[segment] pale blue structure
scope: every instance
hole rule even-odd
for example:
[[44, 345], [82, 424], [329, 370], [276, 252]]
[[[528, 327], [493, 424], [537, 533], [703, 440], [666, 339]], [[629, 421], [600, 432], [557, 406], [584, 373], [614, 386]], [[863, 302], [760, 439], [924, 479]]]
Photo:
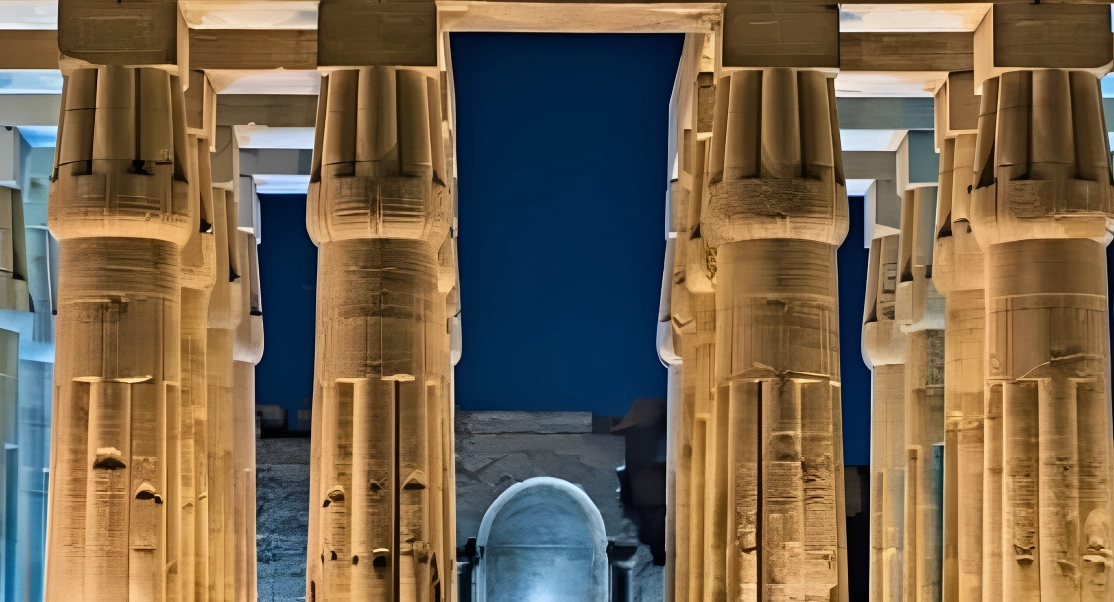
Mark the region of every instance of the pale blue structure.
[[57, 295], [58, 245], [47, 229], [47, 201], [54, 154], [54, 128], [19, 128], [0, 132], [6, 147], [0, 156], [11, 164], [4, 167], [11, 179], [0, 181], [0, 185], [11, 188], [13, 222], [13, 242], [16, 246], [15, 277], [26, 281], [28, 300], [16, 309], [0, 309], [0, 372], [13, 378], [15, 387], [6, 386], [0, 390], [0, 434], [4, 439], [3, 473], [0, 477], [3, 500], [0, 522], [3, 546], [0, 550], [0, 592], [3, 600], [11, 602], [37, 602], [43, 597], [44, 565], [54, 350], [54, 313]]
[[480, 557], [475, 578], [477, 602], [604, 602], [608, 599], [609, 581], [606, 528], [599, 510], [585, 492], [574, 484], [553, 477], [535, 477], [513, 485], [501, 494], [484, 515], [477, 537], [477, 549]]

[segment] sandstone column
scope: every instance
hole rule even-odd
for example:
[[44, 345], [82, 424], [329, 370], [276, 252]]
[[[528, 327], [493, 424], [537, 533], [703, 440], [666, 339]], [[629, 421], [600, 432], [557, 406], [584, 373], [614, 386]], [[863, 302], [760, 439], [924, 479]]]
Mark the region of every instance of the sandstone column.
[[[753, 600], [842, 599], [846, 585], [836, 277], [836, 249], [847, 232], [847, 210], [832, 82], [819, 71], [786, 69], [736, 71], [720, 79], [716, 91], [715, 124], [709, 153], [707, 199], [700, 219], [702, 235], [715, 251], [715, 399], [707, 436], [717, 444], [711, 446], [709, 494], [725, 500], [706, 520], [712, 522], [712, 549], [726, 554], [726, 591], [717, 598]], [[705, 579], [720, 579], [720, 566], [706, 566]]]
[[869, 261], [862, 341], [864, 359], [872, 371], [870, 541], [870, 600], [878, 602], [896, 602], [902, 600], [903, 561], [902, 557], [906, 467], [905, 452], [905, 337], [895, 316], [899, 235], [890, 235], [872, 240]]
[[242, 287], [240, 298], [241, 318], [233, 336], [233, 423], [234, 543], [235, 602], [255, 602], [257, 597], [256, 546], [256, 456], [255, 367], [262, 357], [264, 340], [256, 237], [253, 232], [238, 231]]
[[60, 239], [61, 252], [51, 466], [46, 600], [83, 601], [163, 600], [166, 596], [167, 564], [178, 559], [167, 520], [166, 507], [177, 473], [177, 429], [167, 418], [179, 414], [180, 296], [179, 249], [197, 228], [197, 202], [189, 190], [192, 156], [186, 135], [180, 79], [161, 69], [108, 66], [74, 69], [66, 79], [49, 215], [50, 230]]
[[181, 285], [181, 405], [177, 422], [179, 426], [179, 499], [178, 506], [179, 560], [176, 566], [178, 600], [185, 602], [208, 599], [208, 421], [207, 360], [209, 299], [217, 278], [215, 233], [212, 228], [214, 217], [210, 154], [211, 131], [203, 127], [203, 109], [198, 113], [188, 110], [195, 104], [204, 107], [207, 87], [203, 73], [191, 72], [191, 85], [186, 94], [187, 130], [194, 158], [193, 170], [200, 201], [197, 213], [197, 224], [180, 253]]
[[[1019, 11], [994, 8], [975, 34], [1018, 41], [1030, 27], [1014, 27], [1018, 21], [1056, 28], [1064, 18], [1077, 25], [1062, 34], [1064, 44], [1039, 61], [1028, 55], [1029, 66], [1061, 65], [1066, 69], [1021, 69], [1008, 44], [976, 57], [976, 85], [981, 85], [982, 101], [975, 152], [970, 222], [986, 255], [987, 425], [986, 537], [991, 537], [990, 520], [1000, 515], [1001, 534], [1000, 561], [990, 546], [984, 550], [985, 592], [1000, 590], [1002, 600], [1110, 600], [1111, 431], [1106, 266], [1107, 219], [1114, 214], [1109, 152], [1096, 71], [1067, 69], [1096, 66], [1104, 74], [1112, 60], [1110, 44], [1095, 42], [1089, 53], [1087, 30], [1110, 29], [1107, 7], [1038, 7]], [[1001, 506], [991, 505], [991, 469], [1001, 462]], [[1000, 402], [1000, 448], [992, 447], [991, 424]], [[1000, 575], [986, 565], [999, 561]]]
[[932, 459], [933, 445], [944, 442], [943, 397], [944, 359], [943, 298], [935, 289], [931, 277], [937, 187], [929, 186], [905, 190], [898, 253], [895, 317], [905, 335], [905, 442], [906, 468], [903, 537], [903, 600], [930, 601], [940, 599], [943, 560], [940, 493], [934, 478]]
[[[713, 287], [710, 278], [707, 249], [704, 240], [694, 228], [699, 222], [703, 187], [706, 143], [691, 132], [683, 138], [680, 184], [684, 205], [678, 207], [684, 218], [679, 226], [672, 267], [673, 279], [670, 296], [670, 318], [675, 350], [682, 359], [679, 405], [670, 416], [670, 430], [677, 442], [674, 449], [676, 499], [673, 528], [676, 534], [675, 551], [675, 600], [702, 600], [705, 584], [705, 533], [706, 427], [711, 409], [714, 330], [715, 320]], [[711, 94], [711, 85], [705, 93]]]
[[318, 113], [318, 129], [307, 211], [307, 228], [319, 249], [318, 314], [311, 470], [310, 536], [307, 563], [307, 600], [418, 601], [446, 594], [435, 582], [453, 567], [454, 548], [437, 501], [451, 485], [442, 476], [449, 457], [434, 444], [444, 440], [449, 392], [449, 343], [445, 296], [438, 286], [438, 254], [451, 224], [451, 198], [446, 183], [439, 80], [418, 69], [377, 67], [333, 70], [323, 77]]
[[236, 204], [234, 190], [213, 186], [213, 223], [216, 263], [216, 278], [208, 307], [206, 360], [207, 370], [207, 441], [208, 475], [207, 483], [208, 567], [208, 594], [210, 602], [234, 601], [237, 575], [235, 568], [235, 481], [233, 469], [234, 422], [233, 373], [234, 332], [243, 318], [241, 302], [242, 286]]
[[[200, 600], [197, 591], [207, 591], [208, 541], [207, 516], [208, 442], [207, 373], [207, 325], [209, 300], [216, 276], [216, 256], [214, 234], [210, 231], [202, 233], [198, 227], [180, 253], [181, 277], [181, 404], [179, 420], [179, 460], [180, 466], [179, 503], [179, 532], [181, 536], [180, 559], [177, 567], [179, 600]], [[202, 220], [212, 219], [211, 186], [208, 176], [208, 144], [193, 139], [199, 172], [207, 177], [198, 177], [198, 187], [204, 200], [199, 211]]]
[[[945, 297], [944, 401], [945, 435], [944, 547], [945, 551], [943, 600], [948, 601], [982, 601], [983, 546], [984, 414], [985, 293], [983, 255], [970, 225], [970, 193], [979, 101], [973, 92], [973, 72], [951, 73], [936, 95], [937, 143], [940, 154], [940, 175], [932, 281]], [[997, 599], [1001, 595], [996, 593], [989, 599]]]

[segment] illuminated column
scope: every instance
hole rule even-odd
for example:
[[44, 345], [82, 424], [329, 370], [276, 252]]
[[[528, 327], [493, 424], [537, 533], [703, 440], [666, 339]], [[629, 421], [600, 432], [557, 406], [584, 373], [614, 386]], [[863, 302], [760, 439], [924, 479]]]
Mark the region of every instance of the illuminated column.
[[[973, 72], [951, 73], [946, 82], [936, 93], [936, 145], [940, 154], [939, 187], [932, 280], [946, 299], [944, 323], [945, 338], [944, 365], [945, 463], [943, 525], [944, 549], [943, 601], [978, 602], [984, 599], [982, 589], [983, 555], [984, 406], [985, 300], [984, 257], [970, 226], [970, 193], [979, 101], [973, 92]], [[989, 599], [999, 599], [997, 592]]]
[[870, 539], [870, 599], [874, 602], [897, 602], [902, 600], [902, 560], [905, 484], [905, 352], [905, 336], [895, 315], [899, 235], [890, 235], [871, 240], [862, 341], [864, 359], [872, 371]]
[[197, 213], [198, 226], [191, 231], [189, 240], [180, 252], [181, 314], [181, 404], [177, 421], [179, 432], [179, 472], [177, 505], [168, 510], [169, 521], [175, 508], [178, 514], [178, 562], [174, 570], [177, 581], [177, 599], [182, 601], [205, 600], [208, 594], [208, 428], [207, 353], [209, 300], [217, 278], [213, 199], [210, 155], [211, 129], [205, 126], [204, 115], [212, 115], [206, 100], [216, 98], [203, 73], [191, 72], [190, 86], [186, 94], [186, 122], [191, 152], [195, 158], [192, 167], [200, 201]]
[[708, 496], [723, 500], [704, 521], [712, 524], [711, 550], [728, 554], [724, 576], [718, 561], [704, 570], [705, 580], [724, 579], [727, 591], [714, 598], [775, 600], [840, 598], [846, 586], [836, 273], [836, 249], [846, 235], [848, 220], [832, 80], [814, 70], [768, 69], [734, 72], [720, 79], [716, 91], [714, 128], [709, 151], [706, 199], [701, 216], [701, 232], [715, 253], [715, 357], [713, 410], [706, 435], [710, 441]]
[[241, 300], [243, 291], [240, 262], [240, 239], [237, 227], [237, 210], [234, 191], [228, 188], [213, 186], [213, 224], [216, 264], [216, 277], [208, 308], [206, 357], [207, 391], [207, 453], [208, 467], [207, 484], [208, 566], [207, 570], [208, 598], [210, 602], [230, 602], [235, 599], [235, 481], [233, 469], [234, 412], [234, 333], [243, 318]]
[[905, 335], [905, 455], [906, 459], [903, 540], [903, 600], [939, 600], [940, 594], [943, 546], [940, 496], [942, 492], [935, 478], [932, 458], [933, 446], [944, 441], [943, 403], [944, 361], [943, 298], [935, 289], [931, 276], [937, 189], [934, 185], [905, 189], [898, 249], [895, 317]]
[[176, 547], [163, 503], [173, 490], [172, 475], [177, 475], [177, 429], [166, 420], [179, 412], [180, 299], [179, 250], [198, 228], [196, 201], [188, 185], [193, 157], [186, 134], [180, 79], [159, 68], [106, 67], [73, 69], [66, 79], [53, 186], [50, 191], [49, 224], [61, 247], [51, 465], [46, 600], [51, 601], [89, 601], [162, 600], [166, 597], [167, 565], [174, 560]]
[[[1106, 7], [1025, 6], [993, 8], [976, 32], [976, 40], [993, 40], [993, 44], [976, 43], [975, 86], [981, 88], [981, 107], [974, 155], [970, 223], [985, 254], [987, 374], [985, 519], [989, 538], [992, 519], [1000, 516], [1001, 547], [984, 549], [984, 593], [999, 591], [1002, 600], [1110, 600], [1114, 595], [1109, 579], [1111, 553], [1111, 433], [1106, 262], [1107, 220], [1114, 215], [1110, 157], [1097, 75], [1105, 74], [1114, 58], [1109, 42], [1110, 14]], [[1000, 502], [991, 496], [996, 466], [1001, 466]], [[1037, 47], [1030, 36], [1036, 26], [1049, 33]], [[999, 562], [1000, 574], [988, 565]]]
[[256, 547], [256, 466], [255, 367], [262, 357], [264, 340], [257, 242], [254, 232], [240, 231], [240, 258], [242, 290], [240, 297], [242, 318], [234, 332], [233, 360], [233, 469], [234, 481], [233, 506], [235, 514], [234, 549], [235, 602], [255, 602], [257, 596]]
[[439, 288], [439, 253], [451, 225], [452, 209], [445, 168], [440, 81], [423, 70], [379, 67], [335, 70], [323, 76], [306, 226], [319, 249], [318, 314], [311, 454], [310, 529], [307, 564], [307, 600], [427, 601], [437, 592], [440, 576], [452, 571], [455, 544], [446, 535], [445, 514], [437, 501], [452, 484], [444, 480], [445, 464], [453, 460], [437, 442], [445, 441], [450, 360], [445, 292]]
[[[677, 180], [671, 195], [671, 224], [676, 234], [670, 272], [668, 331], [671, 349], [681, 360], [680, 383], [671, 382], [669, 429], [674, 494], [671, 506], [673, 520], [666, 523], [674, 532], [673, 554], [667, 560], [674, 568], [672, 598], [678, 602], [702, 599], [707, 582], [704, 568], [707, 555], [705, 513], [707, 505], [717, 503], [705, 496], [707, 472], [707, 428], [711, 404], [715, 315], [714, 292], [710, 270], [715, 268], [699, 230], [705, 175], [705, 158], [712, 127], [711, 103], [714, 93], [712, 72], [698, 72], [695, 79], [691, 102], [694, 115], [689, 126], [678, 132]], [[683, 60], [691, 60], [695, 49], [689, 40]], [[678, 121], [688, 112], [678, 108]], [[721, 549], [718, 558], [726, 564], [726, 556]]]

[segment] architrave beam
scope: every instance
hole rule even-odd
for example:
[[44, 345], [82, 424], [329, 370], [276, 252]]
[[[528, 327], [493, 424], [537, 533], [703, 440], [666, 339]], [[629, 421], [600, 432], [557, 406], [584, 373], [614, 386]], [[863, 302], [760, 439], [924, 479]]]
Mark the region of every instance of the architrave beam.
[[839, 34], [840, 71], [964, 71], [973, 69], [974, 62], [973, 51], [974, 36], [971, 32], [847, 32]]
[[190, 63], [192, 69], [240, 69], [249, 70], [272, 69], [315, 69], [317, 65], [318, 31], [313, 30], [190, 30]]

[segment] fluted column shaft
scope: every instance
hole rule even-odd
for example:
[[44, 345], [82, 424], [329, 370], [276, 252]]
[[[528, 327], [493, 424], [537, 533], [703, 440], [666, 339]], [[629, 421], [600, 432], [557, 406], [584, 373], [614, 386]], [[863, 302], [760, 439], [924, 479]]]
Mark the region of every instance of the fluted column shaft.
[[937, 188], [931, 186], [908, 189], [904, 193], [896, 277], [895, 318], [905, 336], [905, 391], [904, 428], [906, 467], [903, 536], [903, 600], [928, 601], [940, 599], [943, 551], [941, 504], [942, 484], [935, 479], [934, 446], [944, 442], [943, 395], [944, 360], [943, 299], [936, 289], [931, 278], [933, 241]]
[[234, 601], [239, 602], [255, 602], [257, 597], [256, 503], [256, 460], [255, 367], [261, 359], [263, 351], [263, 322], [260, 295], [257, 242], [254, 232], [238, 231], [241, 273], [240, 320], [233, 334], [233, 438], [232, 457], [234, 525]]
[[891, 235], [873, 240], [870, 249], [863, 331], [863, 356], [872, 370], [870, 540], [870, 599], [877, 602], [896, 602], [902, 599], [902, 562], [906, 467], [905, 444], [905, 337], [895, 317], [899, 236]]
[[75, 70], [66, 78], [55, 173], [49, 208], [49, 228], [60, 239], [61, 255], [52, 440], [46, 599], [50, 601], [160, 601], [167, 596], [167, 565], [178, 560], [174, 529], [168, 526], [166, 501], [176, 488], [178, 427], [167, 419], [179, 415], [180, 295], [179, 250], [195, 227], [196, 201], [189, 192], [190, 163], [179, 80], [159, 69], [103, 67]]
[[844, 597], [846, 582], [836, 271], [836, 249], [847, 233], [847, 213], [832, 84], [822, 73], [807, 70], [767, 69], [732, 73], [718, 81], [707, 193], [700, 229], [715, 252], [715, 390], [707, 437], [712, 441], [707, 495], [721, 501], [705, 519], [713, 553], [704, 569], [705, 579], [724, 583], [724, 592], [706, 591], [704, 599], [777, 600]]
[[243, 281], [239, 274], [239, 234], [237, 227], [235, 198], [231, 190], [213, 187], [213, 223], [216, 263], [216, 278], [209, 305], [206, 357], [207, 377], [208, 476], [207, 483], [208, 518], [208, 593], [210, 602], [231, 602], [235, 597], [235, 479], [233, 466], [234, 420], [233, 373], [234, 333], [242, 318], [241, 300]]
[[318, 314], [311, 475], [310, 533], [307, 570], [307, 599], [424, 602], [441, 590], [432, 582], [455, 568], [443, 510], [444, 464], [452, 460], [443, 448], [448, 390], [449, 351], [445, 292], [438, 287], [438, 251], [448, 232], [451, 203], [445, 183], [439, 81], [414, 69], [366, 68], [330, 72], [324, 79], [319, 103], [318, 132], [306, 224], [319, 250]]
[[[1110, 600], [1114, 591], [1109, 585], [1111, 486], [1111, 451], [1105, 242], [1107, 217], [1114, 215], [1114, 192], [1110, 177], [1110, 160], [1097, 77], [1087, 72], [1043, 70], [1009, 72], [982, 82], [982, 106], [974, 161], [972, 225], [986, 256], [987, 418], [986, 464], [988, 476], [1001, 463], [1000, 510], [987, 482], [985, 520], [999, 512], [1001, 529], [1000, 561], [989, 546], [984, 550], [984, 563], [1000, 562], [1001, 576], [987, 570], [984, 597], [997, 590], [1007, 600]], [[991, 421], [1000, 401], [1000, 460], [993, 456]]]
[[984, 363], [985, 345], [985, 297], [984, 256], [970, 227], [970, 185], [976, 137], [969, 133], [945, 139], [940, 155], [940, 181], [933, 272], [933, 281], [945, 297], [944, 402], [945, 424], [945, 495], [944, 499], [945, 585], [946, 600], [979, 601], [983, 599], [983, 545], [985, 381]]

